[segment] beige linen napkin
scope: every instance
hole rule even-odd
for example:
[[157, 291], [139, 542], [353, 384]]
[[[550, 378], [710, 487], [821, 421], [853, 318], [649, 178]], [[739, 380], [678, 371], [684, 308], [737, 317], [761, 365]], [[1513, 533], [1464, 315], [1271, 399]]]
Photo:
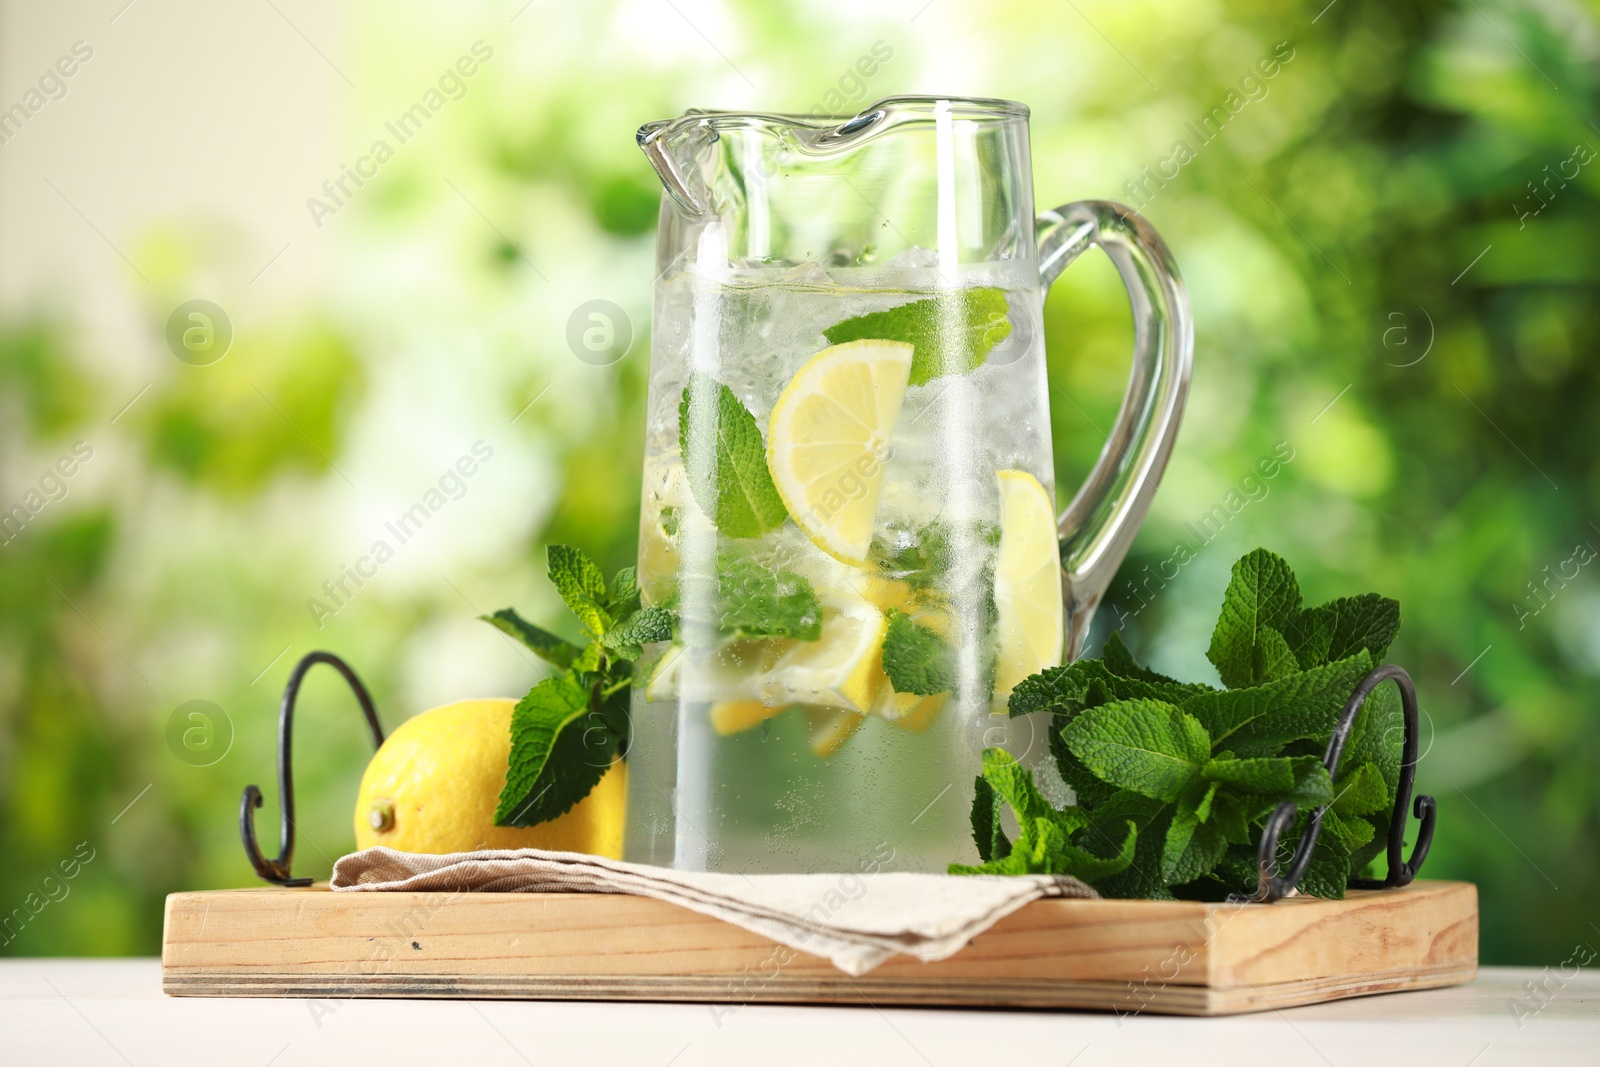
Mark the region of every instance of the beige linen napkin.
[[1097, 895], [1088, 885], [1067, 876], [957, 876], [883, 871], [874, 863], [874, 873], [783, 875], [692, 872], [623, 862], [585, 854], [534, 849], [479, 851], [439, 855], [417, 854], [376, 847], [342, 857], [335, 864], [330, 884], [335, 891], [622, 892], [667, 901], [739, 926], [790, 947], [829, 959], [837, 968], [853, 976], [864, 974], [898, 952], [926, 962], [950, 957], [1000, 919], [1036, 899], [1047, 897], [1093, 898]]

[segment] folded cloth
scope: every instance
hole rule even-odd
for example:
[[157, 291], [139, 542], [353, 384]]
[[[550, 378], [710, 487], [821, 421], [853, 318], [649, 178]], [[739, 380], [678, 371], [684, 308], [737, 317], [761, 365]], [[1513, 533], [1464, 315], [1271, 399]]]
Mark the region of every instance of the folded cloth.
[[378, 847], [347, 855], [336, 861], [330, 883], [334, 891], [590, 892], [641, 895], [667, 901], [739, 926], [797, 950], [828, 958], [837, 968], [852, 976], [864, 974], [898, 952], [927, 962], [950, 957], [1000, 919], [1036, 899], [1048, 897], [1092, 898], [1098, 895], [1088, 885], [1067, 876], [961, 876], [883, 871], [877, 862], [860, 874], [739, 874], [684, 871], [618, 861], [587, 854], [532, 849], [479, 851], [438, 855], [409, 853]]

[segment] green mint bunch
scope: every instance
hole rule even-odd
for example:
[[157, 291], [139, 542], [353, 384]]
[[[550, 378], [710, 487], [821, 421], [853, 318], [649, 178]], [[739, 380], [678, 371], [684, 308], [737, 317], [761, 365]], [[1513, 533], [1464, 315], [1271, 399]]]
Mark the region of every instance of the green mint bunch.
[[[985, 751], [983, 774], [976, 781], [971, 821], [983, 865], [951, 865], [951, 873], [1071, 874], [1113, 897], [1217, 899], [1255, 891], [1258, 873], [1257, 846], [1265, 818], [1283, 801], [1293, 801], [1302, 813], [1330, 804], [1301, 890], [1321, 897], [1342, 898], [1348, 881], [1383, 850], [1400, 769], [1403, 717], [1394, 687], [1381, 687], [1369, 697], [1345, 746], [1336, 780], [1330, 778], [1322, 758], [1340, 712], [1361, 678], [1382, 660], [1400, 625], [1398, 602], [1370, 594], [1305, 608], [1294, 573], [1283, 559], [1260, 548], [1236, 562], [1207, 654], [1227, 688], [1178, 682], [1141, 666], [1114, 632], [1101, 657], [1049, 669], [1020, 682], [1010, 698], [1010, 714], [1050, 713], [1050, 751], [1061, 776], [1076, 794], [1076, 804], [1056, 811], [1038, 794], [1030, 773], [1002, 750]], [[1000, 822], [1002, 804], [1014, 812], [1019, 840], [1009, 842]], [[1299, 838], [1290, 835], [1281, 845], [1292, 850]]]
[[511, 749], [506, 780], [495, 814], [496, 825], [527, 827], [559, 817], [588, 795], [627, 744], [629, 695], [634, 663], [647, 645], [672, 638], [678, 622], [673, 612], [660, 606], [642, 606], [634, 568], [621, 569], [608, 586], [600, 569], [581, 550], [556, 544], [547, 549], [548, 576], [590, 640], [580, 646], [525, 620], [510, 607], [482, 618], [524, 644], [559, 671], [535, 685], [514, 709], [511, 727]]

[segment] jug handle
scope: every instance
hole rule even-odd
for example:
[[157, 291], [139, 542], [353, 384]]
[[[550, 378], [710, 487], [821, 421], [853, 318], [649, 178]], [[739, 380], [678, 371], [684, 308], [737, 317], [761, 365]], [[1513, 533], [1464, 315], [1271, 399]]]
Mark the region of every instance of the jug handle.
[[1036, 224], [1041, 282], [1045, 290], [1089, 246], [1100, 246], [1116, 265], [1133, 304], [1135, 337], [1129, 387], [1112, 430], [1090, 474], [1058, 520], [1068, 662], [1079, 657], [1092, 617], [1143, 521], [1174, 444], [1190, 382], [1193, 353], [1192, 321], [1185, 290], [1170, 252], [1154, 227], [1131, 209], [1111, 201], [1074, 201], [1040, 215]]

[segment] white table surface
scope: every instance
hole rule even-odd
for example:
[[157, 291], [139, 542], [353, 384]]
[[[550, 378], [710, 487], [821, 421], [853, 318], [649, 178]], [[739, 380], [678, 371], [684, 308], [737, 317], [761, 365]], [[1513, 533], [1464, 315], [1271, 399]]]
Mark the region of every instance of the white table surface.
[[[1208, 1020], [1107, 1014], [767, 1006], [740, 1007], [674, 1004], [556, 1002], [172, 998], [161, 994], [158, 960], [0, 959], [0, 1063], [7, 1067], [120, 1065], [289, 1067], [312, 1064], [371, 1067], [420, 1062], [465, 1067], [619, 1064], [655, 1067], [870, 1064], [874, 1067], [1003, 1067], [1129, 1065], [1260, 1067], [1496, 1067], [1500, 1065], [1600, 1064], [1600, 970], [1586, 970], [1562, 984], [1556, 972], [1487, 968], [1469, 987], [1372, 997], [1253, 1015]], [[1534, 1000], [1523, 985], [1542, 980], [1548, 991]], [[1508, 1005], [1515, 1000], [1530, 1008], [1520, 1021]]]

